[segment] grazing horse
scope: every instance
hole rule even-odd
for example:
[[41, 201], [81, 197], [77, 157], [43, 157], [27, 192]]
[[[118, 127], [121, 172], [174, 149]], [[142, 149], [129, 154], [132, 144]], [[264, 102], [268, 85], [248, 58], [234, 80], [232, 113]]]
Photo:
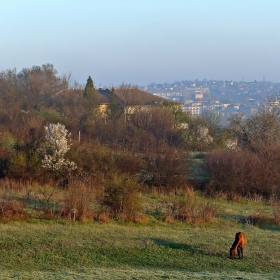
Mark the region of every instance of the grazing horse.
[[235, 240], [230, 249], [230, 259], [233, 259], [235, 257], [236, 253], [236, 248], [238, 253], [239, 259], [243, 259], [243, 251], [244, 247], [247, 242], [247, 238], [245, 234], [246, 233], [241, 232], [237, 232], [235, 236]]

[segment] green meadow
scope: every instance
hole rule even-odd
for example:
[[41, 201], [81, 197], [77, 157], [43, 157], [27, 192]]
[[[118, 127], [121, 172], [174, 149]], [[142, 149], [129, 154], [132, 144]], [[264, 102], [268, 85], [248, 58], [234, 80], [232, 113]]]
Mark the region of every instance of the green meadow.
[[[108, 223], [92, 222], [85, 223], [63, 220], [46, 220], [34, 219], [30, 221], [11, 221], [0, 224], [0, 262], [1, 268], [0, 279], [280, 279], [280, 227], [271, 223], [272, 208], [267, 203], [245, 201], [235, 202], [215, 198], [219, 214], [211, 223], [194, 225], [180, 222], [166, 222], [151, 218], [141, 223], [123, 223], [112, 221]], [[236, 259], [232, 260], [228, 259], [230, 249], [237, 231], [243, 231], [247, 234], [248, 242], [245, 248], [243, 260]], [[262, 216], [261, 222], [255, 223], [251, 217]]]

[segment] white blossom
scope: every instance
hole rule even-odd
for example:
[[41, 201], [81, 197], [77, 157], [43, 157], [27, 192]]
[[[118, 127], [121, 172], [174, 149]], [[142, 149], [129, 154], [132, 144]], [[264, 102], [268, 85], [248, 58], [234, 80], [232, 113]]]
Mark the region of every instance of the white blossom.
[[199, 140], [203, 140], [210, 144], [211, 143], [213, 142], [213, 138], [209, 135], [209, 129], [207, 127], [199, 125], [201, 126], [198, 127], [197, 134], [197, 139]]
[[46, 131], [45, 138], [47, 139], [48, 143], [46, 151], [49, 150], [50, 154], [45, 153], [42, 163], [42, 167], [50, 170], [57, 171], [65, 171], [69, 172], [75, 170], [77, 167], [75, 163], [64, 158], [66, 152], [70, 149], [70, 145], [67, 142], [67, 137], [70, 137], [70, 132], [69, 135], [67, 130], [63, 124], [58, 123], [56, 124], [51, 124], [45, 127], [45, 133]]

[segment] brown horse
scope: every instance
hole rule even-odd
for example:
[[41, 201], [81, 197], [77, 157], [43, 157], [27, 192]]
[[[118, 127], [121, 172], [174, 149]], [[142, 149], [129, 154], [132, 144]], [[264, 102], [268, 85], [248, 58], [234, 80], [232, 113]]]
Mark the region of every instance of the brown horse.
[[235, 240], [230, 249], [230, 259], [233, 259], [235, 257], [236, 253], [236, 248], [238, 253], [239, 259], [243, 259], [243, 251], [244, 247], [247, 242], [247, 238], [245, 234], [246, 233], [241, 232], [237, 232], [235, 236]]

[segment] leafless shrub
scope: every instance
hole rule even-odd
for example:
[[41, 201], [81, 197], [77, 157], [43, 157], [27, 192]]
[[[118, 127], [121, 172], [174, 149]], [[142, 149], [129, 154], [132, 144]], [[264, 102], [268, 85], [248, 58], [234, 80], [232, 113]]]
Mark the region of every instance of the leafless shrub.
[[279, 161], [275, 158], [272, 147], [267, 147], [260, 153], [256, 153], [247, 150], [227, 151], [215, 151], [208, 155], [206, 162], [211, 175], [211, 184], [208, 188], [212, 191], [214, 190], [219, 192], [221, 191], [225, 193], [239, 194], [245, 197], [257, 199], [264, 197], [267, 199], [274, 193], [279, 193], [280, 189], [279, 182]]
[[33, 209], [44, 214], [44, 215], [53, 216], [57, 215], [59, 208], [59, 204], [61, 203], [61, 199], [57, 197], [60, 195], [60, 190], [53, 186], [49, 185], [45, 185], [41, 186], [42, 185], [38, 186], [34, 186], [28, 190], [28, 192], [24, 199]]
[[72, 184], [65, 193], [60, 209], [61, 216], [71, 220], [81, 220], [79, 221], [93, 220], [96, 216], [97, 213], [95, 196], [93, 191], [85, 186], [81, 187], [81, 186], [78, 187]]
[[178, 138], [180, 138], [180, 130], [172, 113], [170, 109], [166, 108], [160, 108], [155, 106], [149, 107], [136, 106], [132, 108], [131, 107], [131, 111], [128, 115], [123, 138], [126, 143], [129, 143], [131, 150], [139, 152], [148, 152], [153, 151], [161, 144], [179, 144]]
[[181, 189], [187, 187], [187, 175], [189, 170], [190, 164], [190, 160], [187, 154], [183, 154], [175, 148], [163, 145], [160, 146], [152, 153], [147, 154], [144, 159], [144, 167], [142, 173], [143, 181], [150, 186], [155, 187], [162, 193], [166, 193], [177, 192]]

